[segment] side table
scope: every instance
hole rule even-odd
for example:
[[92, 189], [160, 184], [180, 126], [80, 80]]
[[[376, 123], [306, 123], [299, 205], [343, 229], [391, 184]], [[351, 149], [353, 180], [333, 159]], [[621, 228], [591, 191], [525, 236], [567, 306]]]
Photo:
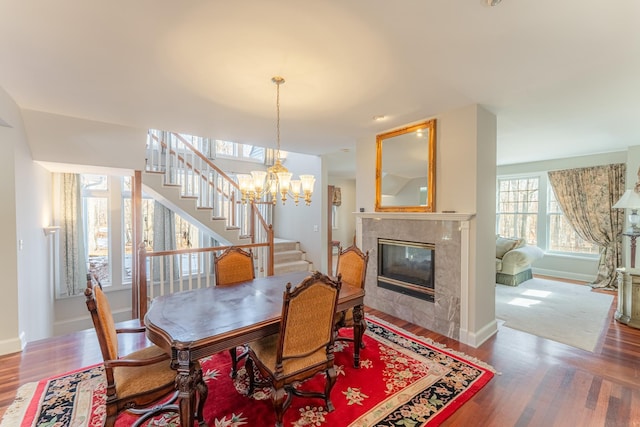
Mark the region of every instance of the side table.
[[617, 309], [615, 313], [615, 319], [620, 322], [634, 328], [640, 328], [640, 269], [630, 268], [617, 268], [618, 294], [618, 298]]

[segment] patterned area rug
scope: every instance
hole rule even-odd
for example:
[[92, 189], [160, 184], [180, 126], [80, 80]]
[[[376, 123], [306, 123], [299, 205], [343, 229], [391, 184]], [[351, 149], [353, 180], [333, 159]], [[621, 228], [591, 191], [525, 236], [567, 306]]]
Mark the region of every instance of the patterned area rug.
[[[285, 413], [284, 424], [288, 426], [389, 426], [437, 426], [483, 387], [494, 376], [494, 370], [485, 363], [442, 347], [428, 339], [417, 337], [368, 315], [368, 327], [364, 339], [366, 346], [361, 352], [361, 369], [352, 367], [352, 342], [336, 341], [335, 364], [339, 375], [331, 396], [336, 411], [328, 413], [320, 399], [294, 398], [291, 406]], [[0, 427], [29, 426], [102, 426], [104, 418], [105, 387], [101, 366], [94, 366], [22, 387], [15, 402], [7, 411]], [[248, 375], [242, 367], [235, 382], [230, 377], [230, 359], [227, 351], [202, 360], [204, 375], [209, 387], [205, 416], [208, 425], [219, 427], [253, 426], [274, 426], [275, 417], [269, 400], [269, 388], [256, 390], [251, 397], [247, 397]], [[164, 413], [148, 423], [152, 426], [179, 426], [177, 415]], [[305, 389], [322, 390], [324, 378], [317, 376], [299, 386]], [[116, 426], [130, 426], [136, 417], [126, 413], [119, 416]]]

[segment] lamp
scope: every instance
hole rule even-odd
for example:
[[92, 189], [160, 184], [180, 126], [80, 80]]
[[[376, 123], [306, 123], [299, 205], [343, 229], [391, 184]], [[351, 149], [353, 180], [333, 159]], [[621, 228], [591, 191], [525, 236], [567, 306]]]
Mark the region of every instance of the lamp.
[[631, 251], [630, 255], [631, 261], [631, 268], [635, 268], [636, 250], [636, 240], [640, 233], [640, 227], [637, 226], [640, 221], [640, 216], [637, 211], [640, 207], [640, 194], [635, 190], [626, 190], [622, 197], [611, 207], [616, 208], [625, 209], [631, 209], [631, 212], [628, 217], [629, 222], [631, 226], [623, 235], [630, 237], [630, 245]]
[[306, 205], [310, 205], [315, 179], [313, 175], [306, 174], [302, 175], [296, 180], [292, 180], [292, 175], [287, 168], [282, 165], [280, 150], [280, 85], [285, 82], [284, 77], [276, 76], [271, 79], [276, 85], [277, 91], [276, 103], [277, 111], [277, 147], [275, 163], [265, 171], [252, 171], [251, 174], [237, 174], [238, 183], [242, 196], [242, 203], [250, 202], [263, 197], [270, 197], [273, 204], [276, 204], [278, 195], [279, 195], [284, 205], [288, 195], [294, 198], [295, 205], [298, 205], [300, 195], [302, 194]]
[[631, 209], [631, 212], [628, 217], [629, 222], [631, 226], [627, 232], [628, 233], [640, 234], [640, 228], [638, 225], [640, 222], [640, 216], [638, 213], [638, 209], [640, 209], [640, 195], [634, 190], [626, 190], [622, 197], [612, 206], [612, 208]]
[[47, 226], [42, 228], [45, 236], [47, 236], [55, 234], [61, 227], [59, 226]]

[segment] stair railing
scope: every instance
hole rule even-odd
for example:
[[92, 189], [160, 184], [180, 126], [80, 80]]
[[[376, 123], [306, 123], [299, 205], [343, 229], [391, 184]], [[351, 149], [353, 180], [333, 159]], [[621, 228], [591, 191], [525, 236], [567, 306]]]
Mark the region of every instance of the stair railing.
[[[226, 218], [228, 228], [238, 228], [241, 236], [250, 238], [251, 244], [236, 245], [243, 248], [252, 248], [257, 275], [273, 275], [274, 255], [274, 235], [272, 227], [265, 218], [271, 219], [273, 204], [265, 202], [242, 203], [240, 190], [236, 182], [214, 164], [203, 152], [211, 148], [212, 141], [205, 138], [193, 138], [190, 143], [184, 136], [170, 132], [150, 130], [147, 145], [146, 171], [153, 173], [164, 173], [164, 184], [179, 186], [183, 197], [196, 197], [198, 207], [212, 209], [212, 218]], [[138, 251], [138, 314], [140, 319], [144, 319], [148, 301], [157, 295], [211, 285], [213, 270], [213, 252], [224, 249], [228, 246], [183, 249], [170, 251], [147, 252], [144, 245], [137, 241], [136, 247], [142, 248]]]
[[[215, 286], [215, 275], [214, 252], [225, 250], [229, 246], [223, 246], [147, 252], [144, 244], [138, 252], [141, 268], [139, 274], [139, 291], [137, 313], [143, 322], [150, 301], [156, 297], [177, 292]], [[262, 276], [266, 270], [267, 275], [273, 275], [273, 262], [274, 254], [273, 231], [272, 227], [268, 225], [267, 230], [268, 235], [267, 242], [241, 245], [236, 246], [246, 250], [251, 249], [254, 257], [254, 265], [257, 277]]]

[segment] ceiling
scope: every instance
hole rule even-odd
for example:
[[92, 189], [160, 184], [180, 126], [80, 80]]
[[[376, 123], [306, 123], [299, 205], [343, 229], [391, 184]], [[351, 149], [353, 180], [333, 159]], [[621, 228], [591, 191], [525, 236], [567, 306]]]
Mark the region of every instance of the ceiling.
[[[241, 0], [233, 2], [206, 0], [116, 0], [95, 2], [83, 0], [0, 0], [0, 85], [22, 108], [144, 128], [154, 128], [275, 147], [275, 87], [270, 77], [281, 74], [287, 81], [281, 88], [281, 145], [284, 150], [328, 156], [330, 169], [337, 175], [347, 175], [355, 169], [354, 150], [358, 139], [470, 104], [480, 104], [498, 116], [497, 160], [498, 165], [623, 150], [640, 142], [640, 30], [640, 4], [637, 0], [599, 1], [569, 0], [505, 0], [491, 8], [482, 0], [366, 0], [301, 2], [292, 0]], [[381, 122], [372, 119], [379, 115], [387, 117]]]

